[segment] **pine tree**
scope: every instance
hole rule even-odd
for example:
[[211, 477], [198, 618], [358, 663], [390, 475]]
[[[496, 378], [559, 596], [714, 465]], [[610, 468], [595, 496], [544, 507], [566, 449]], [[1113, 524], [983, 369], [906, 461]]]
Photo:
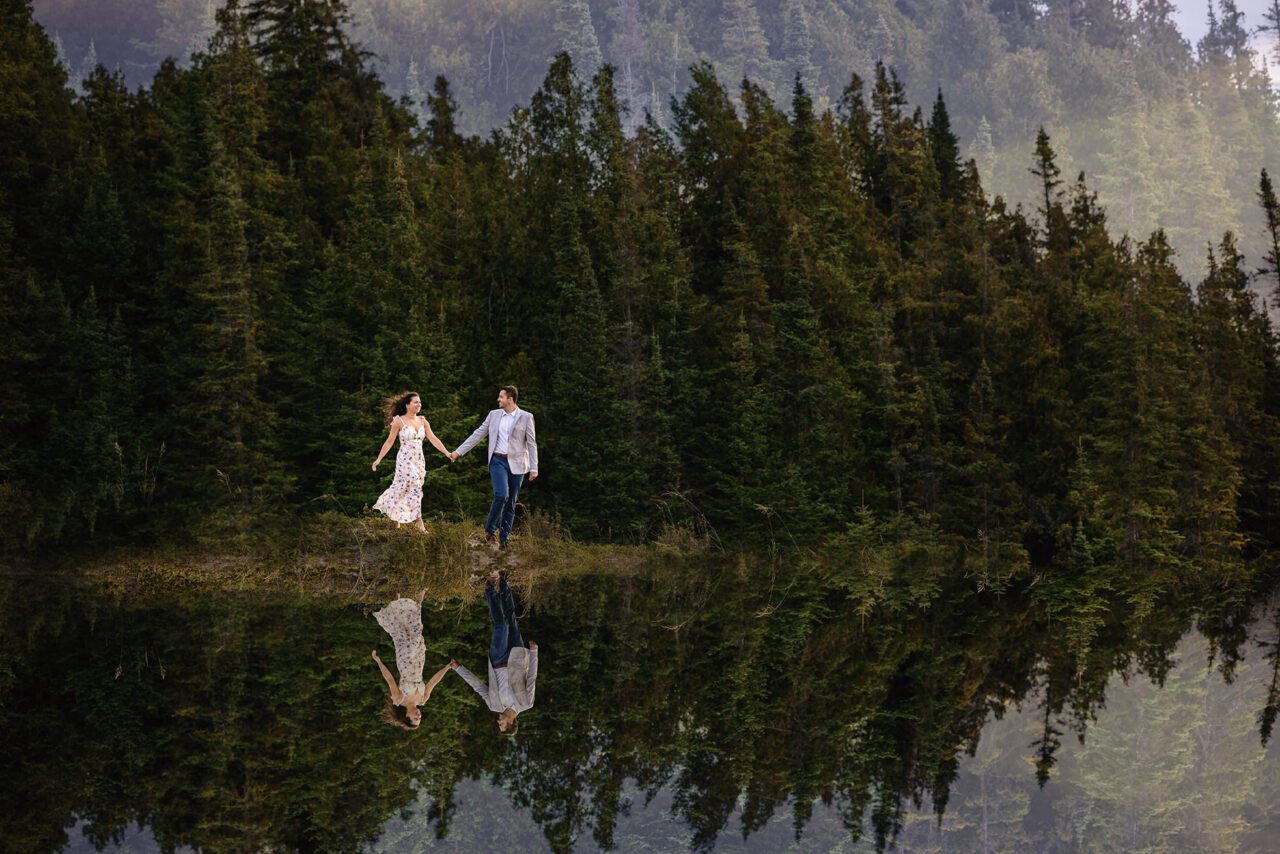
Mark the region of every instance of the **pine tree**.
[[869, 171], [874, 201], [888, 220], [889, 226], [900, 251], [906, 252], [908, 246], [931, 229], [938, 181], [926, 129], [920, 117], [903, 115], [906, 105], [905, 90], [896, 73], [877, 64], [875, 85], [871, 94], [871, 111], [874, 119], [872, 152]]
[[1173, 180], [1181, 190], [1166, 202], [1162, 216], [1170, 242], [1175, 246], [1202, 247], [1210, 243], [1224, 230], [1239, 231], [1238, 213], [1228, 191], [1228, 178], [1223, 168], [1209, 117], [1202, 106], [1189, 97], [1182, 97], [1160, 117], [1153, 139], [1158, 143], [1151, 153], [1159, 168], [1157, 183], [1164, 185]]
[[554, 494], [555, 507], [572, 530], [618, 537], [629, 534], [629, 527], [641, 514], [635, 498], [642, 493], [643, 468], [628, 451], [623, 428], [625, 418], [615, 374], [607, 349], [605, 309], [581, 232], [580, 217], [571, 200], [564, 200], [553, 213], [555, 244], [554, 283], [561, 341], [550, 361], [544, 435], [555, 435], [555, 441], [545, 443], [549, 459], [553, 448], [562, 447], [569, 452], [557, 455]]
[[997, 165], [996, 153], [992, 137], [990, 124], [984, 115], [979, 123], [970, 151], [980, 175], [989, 187], [994, 179]]
[[[643, 417], [664, 419], [644, 429], [653, 442], [651, 483], [660, 488], [650, 490], [650, 496], [672, 508], [678, 522], [691, 509], [685, 493], [693, 484], [690, 461], [695, 457], [695, 434], [690, 428], [706, 410], [711, 389], [707, 387], [696, 356], [705, 343], [705, 327], [709, 313], [705, 298], [694, 296], [689, 252], [681, 242], [678, 230], [680, 219], [680, 155], [672, 141], [651, 118], [634, 139], [641, 207], [639, 213], [640, 229], [624, 229], [636, 235], [636, 264], [645, 281], [634, 298], [647, 300], [654, 334], [644, 386], [637, 398]], [[625, 287], [615, 289], [615, 294], [626, 299], [628, 293]]]
[[416, 116], [420, 123], [426, 121], [426, 104], [428, 96], [423, 88], [416, 62], [411, 56], [406, 73], [404, 94], [409, 103], [409, 109]]
[[769, 57], [769, 46], [758, 12], [752, 0], [724, 0], [722, 8], [720, 61], [718, 65], [719, 75], [733, 86], [746, 79], [767, 87], [772, 84], [773, 64]]
[[432, 94], [425, 98], [425, 104], [431, 115], [426, 121], [425, 132], [428, 149], [437, 160], [443, 159], [448, 153], [455, 151], [461, 146], [462, 139], [457, 130], [456, 125], [457, 106], [451, 93], [448, 81], [442, 76], [437, 76], [434, 83]]
[[854, 74], [842, 94], [838, 107], [838, 113], [841, 123], [841, 141], [850, 177], [867, 197], [874, 197], [875, 188], [882, 167], [879, 163], [872, 129], [873, 121], [863, 90], [865, 85], [858, 75]]
[[[766, 401], [766, 391], [759, 375], [759, 358], [746, 325], [743, 321], [731, 338], [728, 358], [721, 362], [711, 382], [713, 387], [730, 398], [723, 418], [717, 418], [705, 428], [700, 450], [707, 458], [700, 463], [705, 476], [703, 501], [712, 524], [730, 526], [736, 530], [755, 531], [763, 527], [768, 531], [770, 519], [777, 511], [769, 504], [770, 476], [776, 469], [769, 464], [766, 426], [771, 420]], [[720, 450], [712, 453], [709, 441], [712, 435], [717, 436]]]
[[1099, 502], [1122, 568], [1151, 577], [1182, 571], [1193, 553], [1200, 573], [1218, 573], [1238, 560], [1236, 497], [1241, 476], [1222, 429], [1205, 429], [1206, 422], [1212, 424], [1212, 404], [1201, 378], [1202, 365], [1189, 337], [1194, 323], [1192, 296], [1171, 263], [1172, 251], [1159, 231], [1137, 251], [1134, 279], [1121, 283], [1099, 308], [1098, 347], [1110, 348], [1083, 410], [1090, 419], [1103, 496]]
[[91, 38], [85, 54], [81, 61], [78, 73], [75, 78], [75, 84], [77, 88], [82, 87], [83, 81], [90, 77], [97, 69], [100, 65], [94, 40]]
[[683, 173], [687, 178], [691, 196], [683, 211], [682, 227], [693, 264], [694, 286], [700, 293], [712, 288], [725, 279], [723, 241], [733, 230], [732, 201], [741, 168], [745, 141], [743, 129], [730, 98], [709, 65], [701, 64], [691, 68], [693, 84], [680, 101], [673, 103], [674, 130], [680, 145]]
[[1234, 0], [1219, 0], [1219, 7], [1221, 15], [1218, 25], [1219, 42], [1230, 56], [1234, 59], [1246, 58], [1250, 53], [1249, 40], [1249, 34], [1244, 25], [1244, 15], [1239, 9]]
[[644, 26], [639, 7], [639, 0], [618, 0], [616, 7], [610, 13], [614, 20], [614, 29], [611, 45], [611, 57], [618, 70], [618, 84], [620, 100], [624, 111], [623, 125], [628, 135], [632, 134], [643, 124], [646, 105], [653, 102], [644, 90], [642, 74], [645, 60], [646, 46]]
[[157, 58], [174, 57], [182, 67], [188, 66], [194, 54], [204, 51], [217, 28], [216, 14], [220, 4], [210, 0], [159, 0], [155, 10], [160, 19], [152, 40], [147, 42], [135, 40], [135, 44]]
[[595, 28], [592, 22], [590, 8], [586, 0], [556, 0], [554, 29], [559, 51], [566, 53], [572, 58], [579, 73], [586, 79], [592, 77], [603, 62], [601, 51]]
[[1257, 304], [1233, 235], [1227, 233], [1216, 250], [1209, 253], [1208, 273], [1197, 289], [1196, 312], [1196, 337], [1205, 366], [1205, 387], [1214, 416], [1230, 441], [1233, 458], [1242, 478], [1238, 507], [1241, 518], [1251, 532], [1267, 535], [1272, 526], [1273, 485], [1272, 462], [1277, 455], [1275, 413], [1269, 412], [1268, 389], [1276, 362], [1276, 344], [1266, 317]]
[[259, 153], [260, 139], [267, 127], [268, 84], [253, 53], [247, 19], [232, 3], [220, 13], [219, 27], [202, 62], [209, 86], [202, 107], [205, 129], [202, 142], [208, 166], [200, 178], [203, 194], [198, 230], [202, 272], [188, 290], [198, 312], [192, 345], [201, 365], [191, 392], [207, 416], [195, 432], [204, 448], [198, 450], [179, 440], [175, 462], [189, 464], [200, 458], [208, 478], [196, 488], [203, 494], [241, 502], [274, 501], [290, 488], [284, 460], [277, 455], [276, 407], [270, 402], [267, 306], [281, 298], [284, 237], [282, 223], [271, 213], [281, 191], [278, 175]]
[[382, 91], [382, 83], [366, 64], [367, 54], [349, 39], [350, 14], [344, 0], [248, 0], [242, 12], [252, 34], [254, 51], [263, 63], [272, 101], [293, 108], [275, 111], [264, 137], [265, 148], [281, 173], [297, 175], [302, 184], [305, 215], [316, 222], [322, 233], [330, 233], [343, 216], [345, 195], [358, 162], [357, 149], [374, 134], [376, 121], [385, 123], [384, 132], [406, 142], [412, 119], [408, 111], [397, 109]]
[[1149, 233], [1155, 223], [1155, 213], [1159, 204], [1158, 190], [1154, 183], [1156, 168], [1152, 158], [1149, 136], [1152, 132], [1146, 107], [1143, 101], [1132, 63], [1125, 63], [1120, 110], [1109, 122], [1105, 132], [1107, 142], [1097, 180], [1101, 196], [1107, 201], [1110, 219], [1114, 227], [1123, 233], [1136, 234]]
[[[670, 254], [670, 237], [653, 218], [650, 199], [645, 199], [631, 150], [623, 130], [623, 117], [611, 67], [604, 67], [593, 77], [589, 100], [589, 118], [585, 141], [595, 170], [589, 220], [592, 225], [587, 237], [597, 282], [605, 301], [609, 321], [608, 348], [613, 357], [627, 440], [645, 463], [646, 474], [650, 476], [647, 490], [635, 479], [636, 494], [627, 497], [637, 516], [627, 522], [639, 532], [649, 524], [641, 507], [675, 488], [676, 463], [670, 445], [670, 426], [665, 412], [652, 412], [650, 406], [667, 404], [659, 343], [654, 333], [658, 320], [653, 302], [654, 279], [675, 260]], [[662, 254], [647, 257], [655, 249]]]
[[245, 7], [245, 18], [255, 34], [255, 46], [263, 59], [270, 75], [286, 84], [287, 90], [295, 94], [313, 94], [321, 88], [324, 72], [336, 70], [352, 49], [342, 29], [350, 22], [350, 15], [342, 0], [249, 0]]
[[893, 67], [897, 59], [896, 52], [896, 40], [883, 13], [878, 13], [870, 34], [871, 55], [874, 62]]
[[812, 55], [814, 43], [802, 0], [786, 0], [783, 11], [785, 23], [783, 43], [783, 56], [789, 76], [800, 81], [807, 91], [816, 91], [819, 69], [813, 64]]
[[928, 127], [928, 134], [932, 149], [935, 168], [940, 181], [941, 196], [945, 199], [954, 200], [961, 189], [961, 171], [958, 140], [952, 131], [950, 120], [940, 88], [934, 103]]
[[1056, 154], [1051, 146], [1050, 139], [1044, 128], [1041, 127], [1036, 138], [1035, 149], [1035, 164], [1029, 172], [1040, 179], [1043, 205], [1039, 210], [1047, 220], [1060, 198], [1061, 172], [1056, 163]]
[[1265, 217], [1265, 232], [1268, 245], [1264, 260], [1268, 266], [1259, 270], [1260, 275], [1268, 275], [1275, 278], [1275, 285], [1272, 291], [1272, 298], [1280, 302], [1280, 205], [1265, 167], [1261, 172], [1259, 182], [1258, 198]]
[[1280, 63], [1280, 0], [1270, 0], [1269, 4], [1265, 7], [1262, 14], [1265, 22], [1256, 29], [1260, 33], [1270, 33], [1272, 40], [1272, 50], [1275, 55], [1276, 62]]
[[63, 43], [59, 35], [55, 33], [50, 40], [55, 51], [56, 60], [56, 64], [61, 68], [69, 71], [70, 65]]
[[207, 465], [211, 480], [216, 476], [231, 497], [241, 500], [255, 499], [263, 486], [269, 491], [281, 489], [271, 476], [279, 461], [273, 461], [268, 437], [273, 436], [274, 409], [265, 400], [263, 385], [268, 365], [261, 343], [262, 327], [259, 289], [270, 286], [270, 281], [252, 261], [249, 214], [235, 163], [219, 139], [211, 145], [210, 204], [205, 273], [194, 289], [196, 297], [203, 304], [207, 321], [199, 326], [205, 369], [195, 385], [203, 417], [201, 432], [208, 448]]

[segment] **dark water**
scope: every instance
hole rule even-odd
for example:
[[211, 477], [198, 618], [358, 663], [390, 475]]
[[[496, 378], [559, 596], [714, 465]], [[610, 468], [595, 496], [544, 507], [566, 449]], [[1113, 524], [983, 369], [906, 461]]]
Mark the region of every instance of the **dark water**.
[[[499, 736], [492, 716], [457, 676], [448, 676], [426, 707], [421, 730], [406, 734], [379, 721], [381, 682], [368, 654], [375, 645], [391, 663], [391, 645], [368, 614], [373, 607], [200, 594], [118, 601], [66, 580], [0, 576], [0, 850], [7, 851], [405, 851], [442, 848], [464, 851], [859, 851], [891, 846], [914, 851], [1274, 850], [1280, 835], [1280, 757], [1263, 741], [1275, 712], [1277, 607], [1270, 590], [1236, 598], [1160, 591], [1157, 606], [1136, 611], [1124, 595], [1073, 601], [1071, 614], [1098, 613], [1084, 624], [1034, 589], [1000, 596], [941, 590], [929, 606], [861, 614], [814, 578], [715, 565], [700, 573], [659, 567], [637, 574], [579, 577], [523, 591], [523, 635], [542, 646], [537, 699], [514, 740]], [[453, 657], [482, 674], [489, 628], [481, 600], [426, 604], [428, 672]]]

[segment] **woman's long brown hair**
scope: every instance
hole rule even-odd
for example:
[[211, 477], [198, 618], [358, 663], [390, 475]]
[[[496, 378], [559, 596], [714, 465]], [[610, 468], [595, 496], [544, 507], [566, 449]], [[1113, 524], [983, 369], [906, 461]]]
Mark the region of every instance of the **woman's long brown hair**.
[[420, 397], [419, 393], [412, 391], [405, 391], [384, 399], [381, 405], [385, 418], [386, 425], [390, 425], [396, 416], [404, 416], [407, 412], [407, 406], [414, 397]]

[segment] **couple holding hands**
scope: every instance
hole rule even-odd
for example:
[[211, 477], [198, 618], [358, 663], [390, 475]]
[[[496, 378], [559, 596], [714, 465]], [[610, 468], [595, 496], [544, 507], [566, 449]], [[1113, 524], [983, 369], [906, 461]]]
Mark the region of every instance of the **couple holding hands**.
[[407, 391], [387, 399], [382, 406], [390, 432], [371, 468], [375, 471], [398, 437], [400, 445], [396, 458], [394, 480], [373, 506], [399, 524], [415, 522], [419, 530], [426, 530], [421, 517], [425, 472], [425, 460], [422, 447], [424, 439], [453, 462], [488, 436], [489, 466], [494, 496], [484, 528], [487, 542], [506, 548], [514, 519], [517, 497], [525, 475], [532, 481], [538, 477], [538, 456], [533, 415], [517, 406], [518, 390], [513, 384], [500, 388], [497, 399], [498, 408], [490, 412], [478, 428], [454, 451], [450, 452], [433, 432], [427, 419], [420, 415], [421, 401], [417, 393]]
[[530, 641], [526, 650], [515, 613], [515, 604], [504, 570], [491, 575], [486, 583], [485, 594], [493, 626], [488, 658], [487, 684], [452, 659], [424, 684], [423, 677], [426, 652], [421, 615], [422, 591], [416, 599], [399, 598], [372, 615], [394, 641], [399, 678], [398, 683], [374, 650], [372, 655], [390, 691], [381, 715], [384, 721], [408, 731], [417, 728], [421, 720], [421, 706], [426, 703], [435, 687], [452, 668], [476, 691], [489, 709], [498, 714], [497, 723], [501, 733], [513, 737], [518, 730], [517, 715], [533, 707], [538, 667], [538, 643]]

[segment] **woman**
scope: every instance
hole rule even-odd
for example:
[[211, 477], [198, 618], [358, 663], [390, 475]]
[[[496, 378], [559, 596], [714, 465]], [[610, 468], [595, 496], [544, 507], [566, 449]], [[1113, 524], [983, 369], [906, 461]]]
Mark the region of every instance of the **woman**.
[[372, 656], [389, 688], [389, 697], [381, 715], [384, 721], [404, 729], [415, 729], [421, 721], [421, 706], [426, 703], [435, 687], [449, 670], [452, 663], [443, 667], [424, 685], [422, 678], [426, 652], [422, 628], [421, 603], [425, 593], [423, 589], [416, 599], [399, 598], [373, 614], [380, 626], [391, 636], [395, 648], [397, 668], [401, 677], [398, 684], [379, 657], [376, 649], [372, 651]]
[[421, 516], [425, 467], [422, 445], [424, 437], [446, 457], [450, 456], [444, 445], [435, 435], [426, 419], [420, 416], [421, 402], [418, 393], [407, 391], [384, 400], [383, 409], [390, 432], [372, 466], [374, 472], [395, 441], [399, 437], [400, 447], [397, 453], [394, 478], [391, 484], [373, 506], [395, 521], [399, 528], [402, 523], [415, 522], [419, 531], [426, 531]]

